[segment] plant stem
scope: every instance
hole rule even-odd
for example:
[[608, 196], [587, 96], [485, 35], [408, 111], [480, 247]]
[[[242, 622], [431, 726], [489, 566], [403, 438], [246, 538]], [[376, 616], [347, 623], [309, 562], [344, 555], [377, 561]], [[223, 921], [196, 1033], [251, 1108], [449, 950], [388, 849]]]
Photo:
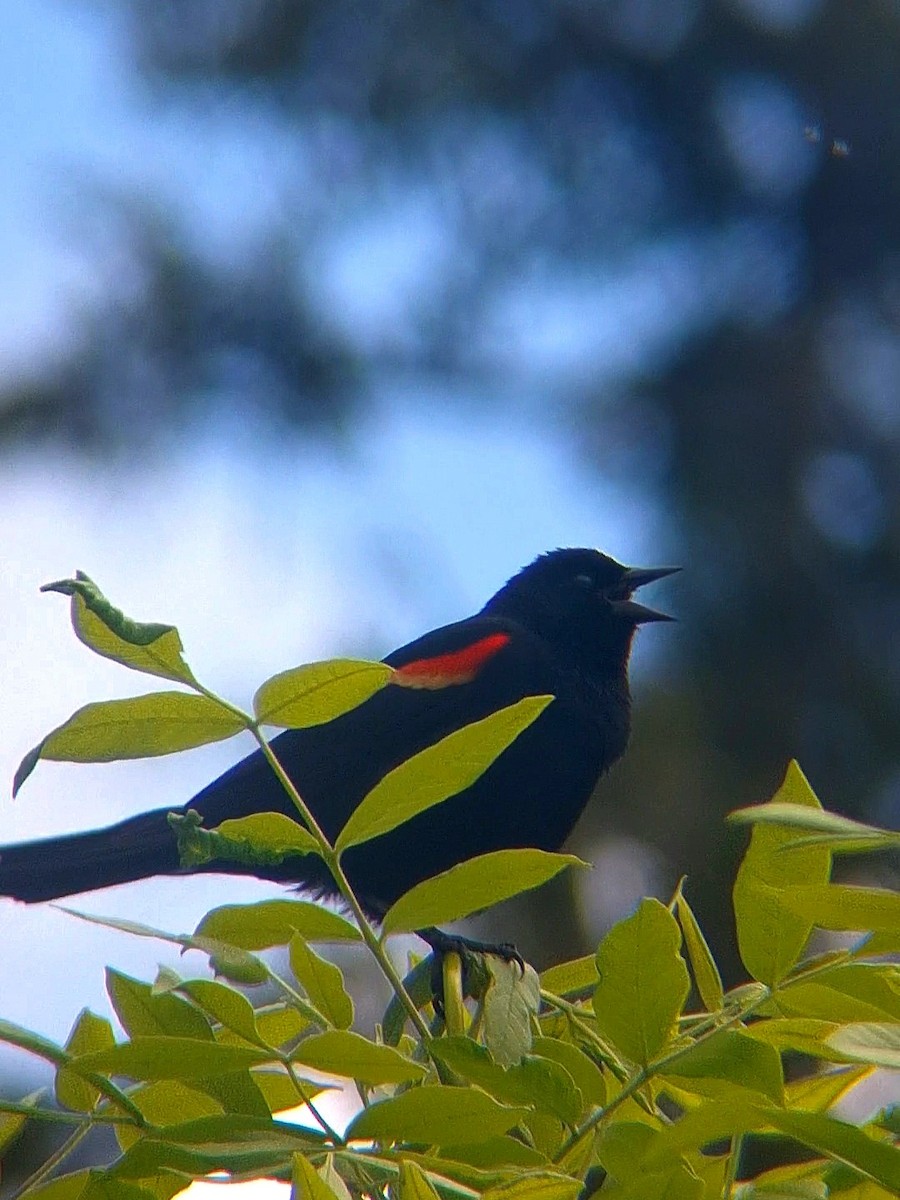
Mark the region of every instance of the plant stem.
[[74, 1150], [91, 1130], [94, 1124], [92, 1117], [82, 1118], [82, 1122], [50, 1156], [26, 1179], [20, 1188], [15, 1194], [13, 1200], [20, 1200], [30, 1192], [36, 1190]]
[[338, 855], [272, 750], [257, 724], [253, 722], [250, 727], [264, 755], [310, 832], [319, 844], [321, 855], [334, 879], [342, 897], [350, 907], [366, 944], [426, 1045], [431, 1041], [431, 1035], [427, 1025], [405, 988], [400, 976], [365, 914], [344, 872]]
[[731, 1148], [726, 1166], [722, 1192], [722, 1200], [731, 1200], [738, 1173], [741, 1153], [743, 1144], [743, 1134], [735, 1134], [731, 1141]]
[[344, 1138], [338, 1134], [318, 1110], [313, 1101], [308, 1095], [305, 1083], [297, 1074], [293, 1063], [284, 1055], [281, 1060], [287, 1071], [292, 1083], [303, 1102], [328, 1138], [334, 1143], [335, 1147], [341, 1147], [346, 1145]]

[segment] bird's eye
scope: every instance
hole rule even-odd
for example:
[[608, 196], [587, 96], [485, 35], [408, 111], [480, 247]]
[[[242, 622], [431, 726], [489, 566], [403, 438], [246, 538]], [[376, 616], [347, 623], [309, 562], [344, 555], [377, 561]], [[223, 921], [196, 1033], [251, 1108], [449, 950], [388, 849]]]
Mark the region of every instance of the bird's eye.
[[578, 585], [581, 588], [594, 588], [594, 579], [590, 574], [584, 573], [580, 573], [574, 577], [574, 583]]

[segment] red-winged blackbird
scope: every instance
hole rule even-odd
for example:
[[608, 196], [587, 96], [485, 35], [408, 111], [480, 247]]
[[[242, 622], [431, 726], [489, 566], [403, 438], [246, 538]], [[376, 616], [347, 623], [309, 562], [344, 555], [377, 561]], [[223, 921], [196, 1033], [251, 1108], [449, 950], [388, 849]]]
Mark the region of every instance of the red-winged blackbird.
[[[385, 661], [398, 670], [395, 679], [359, 707], [325, 725], [283, 732], [272, 740], [273, 749], [326, 834], [333, 840], [359, 802], [388, 771], [448, 734], [528, 695], [552, 693], [556, 698], [472, 786], [380, 837], [346, 851], [342, 864], [367, 913], [377, 919], [410, 887], [471, 857], [504, 848], [531, 847], [558, 851], [584, 808], [598, 780], [623, 753], [629, 736], [630, 710], [627, 669], [633, 636], [639, 623], [671, 619], [630, 599], [634, 590], [678, 568], [628, 568], [593, 549], [563, 549], [544, 554], [512, 578], [477, 615], [429, 633], [389, 655]], [[166, 807], [101, 830], [0, 848], [0, 894], [35, 902], [181, 870]], [[227, 819], [268, 811], [297, 814], [259, 750], [216, 779], [180, 810], [196, 809], [208, 829]], [[325, 895], [336, 894], [333, 881], [318, 856], [310, 855], [263, 867], [221, 862], [200, 870], [254, 874]]]

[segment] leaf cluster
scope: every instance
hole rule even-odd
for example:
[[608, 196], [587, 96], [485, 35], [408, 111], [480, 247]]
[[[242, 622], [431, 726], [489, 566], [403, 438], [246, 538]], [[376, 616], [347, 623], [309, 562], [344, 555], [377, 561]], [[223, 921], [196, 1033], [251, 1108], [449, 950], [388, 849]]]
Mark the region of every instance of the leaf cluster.
[[[176, 680], [190, 690], [88, 706], [40, 744], [19, 771], [19, 784], [42, 757], [87, 761], [179, 749], [208, 740], [217, 722], [254, 733], [297, 807], [297, 822], [269, 813], [205, 830], [189, 816], [176, 827], [185, 862], [316, 852], [330, 868], [357, 923], [299, 899], [213, 909], [191, 934], [172, 934], [134, 923], [91, 918], [133, 935], [160, 938], [206, 957], [216, 978], [162, 969], [152, 985], [109, 969], [106, 990], [124, 1041], [106, 1016], [82, 1011], [64, 1046], [0, 1020], [0, 1038], [53, 1064], [56, 1107], [36, 1097], [0, 1102], [0, 1151], [36, 1119], [72, 1125], [67, 1144], [22, 1190], [48, 1200], [167, 1200], [193, 1180], [221, 1171], [234, 1181], [263, 1177], [290, 1181], [297, 1200], [341, 1200], [390, 1195], [406, 1200], [586, 1200], [594, 1194], [627, 1200], [703, 1200], [715, 1197], [875, 1200], [900, 1194], [896, 1112], [851, 1125], [832, 1109], [878, 1067], [900, 1067], [900, 942], [900, 897], [889, 891], [831, 883], [832, 856], [894, 849], [898, 836], [825, 812], [795, 763], [773, 801], [732, 815], [753, 828], [732, 897], [740, 951], [751, 981], [728, 992], [682, 886], [667, 905], [650, 898], [610, 931], [593, 954], [537, 974], [492, 957], [466, 973], [457, 955], [445, 959], [441, 1003], [432, 995], [427, 961], [400, 979], [384, 946], [388, 934], [448, 920], [538, 884], [577, 859], [525, 850], [484, 856], [415, 887], [392, 907], [380, 934], [366, 921], [340, 866], [343, 850], [383, 833], [466, 786], [552, 699], [532, 698], [459, 732], [399, 767], [360, 806], [330, 846], [267, 746], [261, 724], [326, 721], [391, 682], [383, 664], [327, 662], [277, 676], [259, 689], [252, 717], [206, 691], [186, 665], [175, 629], [131, 623], [81, 575], [53, 587], [71, 594], [75, 632], [93, 649], [136, 669]], [[320, 942], [363, 942], [394, 990], [391, 1003], [371, 1037], [353, 1030], [354, 1006], [340, 969], [319, 951]], [[99, 1124], [113, 1126], [120, 1153], [107, 1168], [55, 1174], [71, 1149]], [[740, 1180], [741, 1151], [748, 1139], [790, 1142], [799, 1161]], [[323, 1080], [352, 1080], [359, 1104], [347, 1128], [334, 1128], [322, 1110]], [[814, 928], [857, 933], [848, 948], [810, 955], [807, 943]], [[289, 968], [280, 973], [258, 952], [283, 946]], [[800, 1054], [814, 1064], [799, 1076], [785, 1070]], [[204, 715], [162, 699], [203, 700]], [[254, 1004], [246, 993], [265, 983], [267, 1001]], [[305, 1126], [278, 1116], [302, 1107]]]

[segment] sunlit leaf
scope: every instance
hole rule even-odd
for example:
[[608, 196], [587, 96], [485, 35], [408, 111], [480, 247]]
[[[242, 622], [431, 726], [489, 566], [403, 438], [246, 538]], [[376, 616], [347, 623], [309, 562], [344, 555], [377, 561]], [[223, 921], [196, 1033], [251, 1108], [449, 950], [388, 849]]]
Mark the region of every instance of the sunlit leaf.
[[483, 1195], [482, 1200], [574, 1200], [582, 1190], [582, 1182], [562, 1174], [544, 1171], [525, 1174], [509, 1183], [489, 1189]]
[[213, 1034], [208, 1020], [189, 1002], [170, 993], [157, 993], [150, 985], [107, 967], [106, 986], [111, 1002], [122, 1026], [130, 1037], [162, 1035], [172, 1037], [182, 1037], [193, 1040], [213, 1041]]
[[447, 1037], [434, 1041], [433, 1054], [457, 1075], [477, 1085], [500, 1102], [531, 1105], [552, 1113], [571, 1125], [576, 1122], [583, 1108], [583, 1099], [568, 1071], [557, 1062], [531, 1055], [509, 1068], [503, 1068], [494, 1061], [488, 1049], [465, 1037]]
[[75, 578], [53, 582], [42, 587], [41, 592], [57, 592], [71, 596], [71, 620], [76, 634], [82, 642], [97, 653], [138, 671], [190, 684], [195, 682], [193, 674], [183, 658], [181, 638], [174, 626], [156, 623], [141, 623], [132, 620], [109, 602], [94, 582], [83, 572], [77, 570]]
[[71, 1060], [70, 1067], [81, 1074], [100, 1073], [126, 1076], [138, 1080], [203, 1078], [224, 1074], [259, 1065], [271, 1059], [271, 1053], [246, 1047], [224, 1045], [213, 1042], [190, 1039], [186, 1037], [146, 1036], [103, 1050], [86, 1054]]
[[143, 696], [88, 704], [77, 711], [24, 757], [15, 775], [14, 795], [40, 760], [94, 763], [166, 755], [232, 737], [244, 729], [244, 723], [234, 713], [208, 697], [178, 692], [155, 692]]
[[828, 1039], [840, 1026], [835, 1022], [806, 1018], [787, 1018], [783, 1019], [771, 1019], [756, 1022], [746, 1028], [747, 1035], [770, 1045], [781, 1051], [795, 1051], [819, 1058], [834, 1059], [837, 1054], [828, 1046]]
[[452, 733], [407, 760], [386, 775], [363, 799], [353, 812], [337, 839], [334, 847], [340, 852], [380, 836], [422, 812], [468, 788], [514, 740], [522, 731], [532, 724], [552, 700], [553, 696], [531, 696]]
[[827, 1046], [846, 1057], [887, 1068], [900, 1069], [900, 1024], [866, 1022], [844, 1025], [829, 1036], [826, 1041]]
[[[831, 856], [827, 846], [787, 847], [795, 833], [782, 825], [761, 823], [754, 826], [750, 843], [739, 869], [733, 895], [739, 948], [743, 962], [753, 978], [770, 985], [782, 979], [796, 963], [812, 929], [812, 921], [794, 913], [786, 905], [784, 891], [801, 879], [811, 883], [826, 883], [830, 875]], [[774, 801], [821, 812], [821, 806], [797, 764], [792, 762]]]
[[[149, 1123], [158, 1126], [176, 1125], [207, 1116], [222, 1115], [224, 1111], [222, 1104], [205, 1092], [192, 1088], [177, 1080], [158, 1080], [143, 1085], [131, 1091], [131, 1099]], [[141, 1137], [139, 1128], [127, 1125], [118, 1125], [115, 1130], [121, 1149], [126, 1150]]]
[[900, 893], [884, 889], [824, 883], [804, 883], [786, 887], [782, 895], [783, 904], [790, 912], [819, 927], [832, 930], [865, 931], [892, 933], [900, 929]]
[[692, 1047], [688, 1052], [678, 1057], [666, 1071], [666, 1075], [688, 1090], [699, 1090], [701, 1094], [712, 1095], [720, 1094], [714, 1085], [723, 1082], [737, 1084], [747, 1089], [761, 1093], [776, 1103], [783, 1103], [784, 1083], [780, 1056], [775, 1049], [737, 1030], [722, 1031]]
[[802, 1079], [793, 1081], [786, 1086], [786, 1108], [817, 1112], [825, 1112], [871, 1074], [874, 1068], [867, 1065], [859, 1067], [845, 1067], [834, 1070], [824, 1070]]
[[337, 1200], [336, 1194], [322, 1178], [309, 1161], [299, 1153], [293, 1155], [291, 1200]]
[[352, 1024], [354, 1016], [353, 1002], [345, 987], [341, 971], [335, 964], [317, 954], [298, 934], [290, 941], [289, 956], [292, 971], [311, 1002], [330, 1024], [339, 1029], [348, 1029]]
[[579, 1047], [555, 1038], [543, 1037], [534, 1037], [532, 1047], [533, 1053], [557, 1062], [565, 1068], [589, 1104], [602, 1105], [606, 1103], [607, 1097], [606, 1083], [602, 1071]]
[[532, 1021], [540, 1006], [539, 980], [536, 973], [528, 963], [522, 970], [516, 962], [508, 962], [495, 955], [489, 955], [484, 959], [489, 981], [483, 1001], [483, 1032], [485, 1042], [496, 1062], [506, 1067], [519, 1062], [523, 1055], [531, 1050], [533, 1038]]
[[597, 952], [598, 984], [594, 993], [593, 1006], [600, 1030], [628, 1059], [645, 1065], [670, 1041], [689, 990], [690, 983], [687, 968], [680, 954], [681, 933], [675, 918], [657, 899], [644, 899], [633, 915], [614, 926], [602, 941]]
[[540, 974], [541, 988], [555, 995], [564, 996], [592, 992], [598, 981], [596, 954], [590, 954], [577, 959], [551, 967]]
[[254, 698], [254, 711], [260, 723], [293, 728], [306, 728], [327, 722], [358, 706], [390, 682], [394, 672], [392, 668], [382, 663], [359, 660], [344, 660], [336, 659], [306, 665], [277, 674], [261, 685]]
[[178, 845], [179, 860], [183, 866], [193, 868], [218, 860], [257, 866], [278, 865], [286, 858], [319, 851], [313, 836], [301, 825], [284, 814], [273, 812], [258, 813], [245, 817], [225, 821], [211, 830], [203, 828], [200, 814], [190, 808], [185, 815], [171, 814], [169, 819]]
[[196, 935], [208, 937], [248, 950], [257, 950], [289, 944], [293, 936], [298, 933], [307, 941], [361, 941], [361, 936], [357, 929], [341, 916], [309, 901], [280, 899], [244, 905], [227, 905], [214, 909], [205, 916], [196, 929]]
[[714, 1013], [721, 1010], [724, 1000], [722, 980], [706, 939], [692, 910], [679, 885], [676, 897], [676, 912], [681, 926], [685, 944], [699, 995], [707, 1011]]
[[249, 1042], [259, 1045], [263, 1043], [257, 1028], [253, 1007], [244, 995], [232, 988], [215, 980], [196, 979], [184, 982], [181, 986], [181, 990], [192, 999], [203, 1012], [214, 1021], [233, 1031]]
[[69, 1060], [68, 1052], [62, 1047], [42, 1036], [8, 1021], [0, 1019], [0, 1042], [19, 1047], [58, 1066], [63, 1065]]
[[900, 1193], [900, 1150], [886, 1142], [876, 1140], [857, 1127], [821, 1114], [774, 1110], [770, 1115], [771, 1124], [802, 1144], [849, 1166], [896, 1193]]
[[333, 1030], [305, 1038], [290, 1056], [293, 1061], [330, 1075], [343, 1076], [373, 1085], [400, 1083], [420, 1079], [427, 1073], [425, 1068], [407, 1058], [392, 1047], [376, 1044], [350, 1030]]
[[810, 807], [800, 803], [775, 800], [765, 804], [738, 809], [729, 814], [728, 820], [737, 824], [773, 824], [781, 827], [806, 831], [817, 836], [798, 840], [798, 844], [832, 845], [836, 848], [843, 848], [847, 842], [857, 844], [861, 850], [887, 848], [900, 845], [900, 834], [862, 823], [838, 814]]
[[512, 849], [491, 852], [458, 864], [444, 872], [413, 887], [391, 906], [383, 920], [385, 933], [412, 931], [451, 922], [543, 884], [568, 866], [587, 866], [574, 855], [552, 853], [536, 849]]
[[406, 1160], [401, 1160], [400, 1167], [399, 1200], [438, 1200], [438, 1193], [422, 1169], [416, 1163]]
[[[66, 1050], [74, 1056], [104, 1049], [116, 1044], [109, 1020], [94, 1014], [88, 1009], [83, 1009], [76, 1020], [66, 1043]], [[100, 1092], [83, 1078], [65, 1067], [61, 1067], [56, 1074], [55, 1093], [58, 1102], [62, 1107], [81, 1112], [88, 1112], [92, 1110], [100, 1097]]]
[[436, 1086], [415, 1089], [371, 1105], [352, 1121], [346, 1132], [347, 1140], [361, 1140], [407, 1141], [439, 1145], [476, 1143], [506, 1132], [528, 1113], [526, 1108], [503, 1106], [479, 1090]]

